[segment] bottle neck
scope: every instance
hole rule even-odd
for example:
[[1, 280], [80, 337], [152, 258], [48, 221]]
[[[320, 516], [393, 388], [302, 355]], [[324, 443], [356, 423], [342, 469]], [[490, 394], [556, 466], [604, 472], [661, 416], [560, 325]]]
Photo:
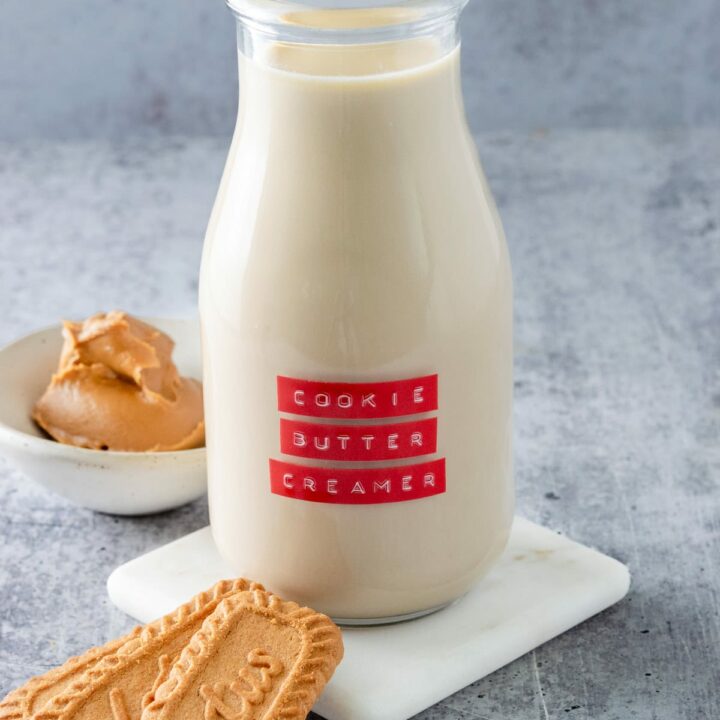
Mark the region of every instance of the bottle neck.
[[353, 47], [431, 38], [448, 51], [458, 43], [458, 24], [460, 13], [469, 0], [313, 0], [311, 5], [305, 0], [227, 0], [238, 23], [240, 46], [247, 57], [253, 57], [258, 47], [268, 42], [273, 42], [292, 45], [346, 47], [351, 53]]
[[443, 118], [446, 124], [452, 116], [464, 122], [459, 74], [458, 12], [428, 22], [389, 30], [387, 26], [346, 30], [342, 43], [334, 29], [327, 37], [322, 30], [313, 30], [312, 39], [306, 33], [269, 31], [268, 27], [240, 19], [238, 23], [238, 44], [240, 72], [240, 118], [243, 123], [264, 123], [268, 131], [283, 128], [286, 134], [294, 134], [301, 128], [317, 127], [336, 134], [341, 127], [344, 133], [360, 122], [366, 131], [375, 130], [381, 134], [410, 125]]
[[283, 70], [319, 76], [365, 77], [407, 70], [449, 54], [459, 43], [459, 14], [463, 4], [453, 1], [446, 3], [446, 12], [428, 17], [415, 15], [412, 10], [395, 7], [346, 10], [310, 10], [284, 14], [282, 22], [262, 22], [253, 17], [236, 15], [239, 54], [257, 63]]

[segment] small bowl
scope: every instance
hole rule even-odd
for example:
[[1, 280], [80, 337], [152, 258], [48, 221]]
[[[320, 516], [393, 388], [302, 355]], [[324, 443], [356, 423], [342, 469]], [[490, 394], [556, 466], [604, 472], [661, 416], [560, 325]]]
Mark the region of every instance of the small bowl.
[[[203, 496], [207, 485], [205, 448], [167, 452], [126, 452], [104, 451], [74, 447], [51, 440], [36, 426], [31, 417], [32, 406], [42, 394], [57, 366], [63, 341], [59, 325], [33, 333], [0, 350], [0, 453], [30, 478], [75, 504], [100, 512], [121, 515], [139, 515], [164, 511], [181, 506]], [[202, 374], [199, 323], [195, 320], [148, 319], [148, 322], [170, 335], [176, 343], [173, 358], [182, 374], [200, 379]]]

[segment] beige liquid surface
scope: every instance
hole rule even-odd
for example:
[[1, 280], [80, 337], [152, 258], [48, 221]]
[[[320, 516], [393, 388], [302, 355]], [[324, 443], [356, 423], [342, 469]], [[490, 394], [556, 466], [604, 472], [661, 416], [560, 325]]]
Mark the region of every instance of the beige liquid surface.
[[[418, 41], [348, 49], [273, 46], [258, 60], [241, 57], [241, 103], [238, 124], [207, 235], [201, 278], [201, 290], [211, 522], [218, 549], [239, 574], [265, 583], [269, 589], [340, 618], [378, 618], [402, 615], [440, 606], [462, 595], [490, 567], [505, 546], [512, 518], [511, 415], [512, 371], [511, 276], [503, 232], [463, 117], [457, 50], [440, 57], [434, 44]], [[294, 460], [280, 453], [277, 375], [321, 381], [374, 382], [417, 377], [437, 373], [439, 380], [438, 452], [429, 458], [446, 458], [447, 492], [432, 497], [405, 502], [364, 505], [320, 504], [270, 494], [268, 459]]]

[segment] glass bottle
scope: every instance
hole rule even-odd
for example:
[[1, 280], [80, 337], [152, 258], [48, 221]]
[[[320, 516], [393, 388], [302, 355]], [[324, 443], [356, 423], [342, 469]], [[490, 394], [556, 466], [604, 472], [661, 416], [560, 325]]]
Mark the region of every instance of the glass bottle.
[[263, 582], [269, 589], [349, 623], [388, 622], [434, 611], [461, 596], [488, 570], [506, 545], [513, 514], [511, 450], [512, 294], [509, 259], [501, 224], [466, 123], [460, 85], [458, 23], [464, 0], [306, 2], [229, 0], [238, 25], [240, 99], [237, 125], [206, 237], [201, 274], [200, 303], [203, 334], [211, 525], [218, 549], [238, 574]]

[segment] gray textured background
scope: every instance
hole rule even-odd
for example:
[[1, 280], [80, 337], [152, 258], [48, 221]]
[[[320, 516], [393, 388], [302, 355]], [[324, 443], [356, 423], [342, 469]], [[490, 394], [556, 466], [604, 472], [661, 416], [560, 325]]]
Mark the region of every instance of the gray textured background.
[[[541, 128], [596, 127], [663, 127], [720, 123], [720, 2], [716, 0], [471, 0], [463, 19], [465, 95], [474, 131], [531, 130]], [[232, 126], [236, 101], [236, 64], [234, 52], [234, 22], [221, 0], [2, 0], [0, 26], [0, 139], [117, 137], [136, 133], [229, 134]]]

